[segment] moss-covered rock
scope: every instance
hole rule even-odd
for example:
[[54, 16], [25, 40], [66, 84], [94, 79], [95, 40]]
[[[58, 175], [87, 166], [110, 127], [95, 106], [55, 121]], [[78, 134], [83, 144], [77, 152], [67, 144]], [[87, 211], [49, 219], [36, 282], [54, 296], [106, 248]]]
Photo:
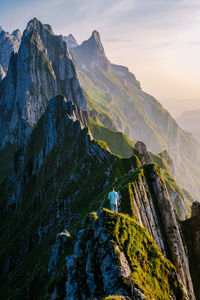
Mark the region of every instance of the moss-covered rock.
[[122, 296], [127, 296], [131, 299], [137, 296], [137, 299], [168, 299], [172, 297], [174, 299], [186, 299], [182, 284], [173, 265], [165, 258], [145, 228], [141, 226], [131, 218], [125, 215], [112, 213], [111, 211], [105, 209], [97, 216], [93, 214], [88, 216], [83, 224], [81, 229], [78, 233], [73, 255], [67, 258], [67, 267], [68, 271], [66, 287], [66, 295], [67, 299], [83, 299], [99, 297], [109, 297], [105, 299], [123, 299]]

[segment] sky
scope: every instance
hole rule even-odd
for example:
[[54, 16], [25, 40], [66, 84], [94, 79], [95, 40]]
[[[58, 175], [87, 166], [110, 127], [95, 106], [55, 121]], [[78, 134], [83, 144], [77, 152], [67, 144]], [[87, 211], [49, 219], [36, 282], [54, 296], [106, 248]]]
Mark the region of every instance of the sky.
[[0, 24], [4, 30], [11, 32], [17, 28], [23, 31], [28, 21], [36, 16], [41, 22], [50, 24], [56, 34], [60, 34], [67, 35], [72, 33], [79, 43], [89, 38], [94, 29], [100, 33], [101, 39], [108, 59], [113, 63], [120, 64], [128, 67], [130, 71], [134, 73], [136, 77], [140, 82], [143, 90], [156, 98], [173, 116], [177, 116], [185, 110], [191, 110], [200, 109], [200, 0], [42, 0], [20, 0], [16, 1], [12, 0], [0, 0]]

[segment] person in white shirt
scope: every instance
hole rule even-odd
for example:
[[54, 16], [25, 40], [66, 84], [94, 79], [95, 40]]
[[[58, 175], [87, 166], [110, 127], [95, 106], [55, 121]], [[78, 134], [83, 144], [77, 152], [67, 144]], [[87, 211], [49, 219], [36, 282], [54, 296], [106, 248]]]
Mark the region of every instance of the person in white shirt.
[[110, 207], [112, 211], [117, 212], [118, 212], [118, 203], [119, 197], [118, 193], [114, 190], [114, 187], [112, 187], [112, 191], [108, 194], [108, 198], [110, 201]]

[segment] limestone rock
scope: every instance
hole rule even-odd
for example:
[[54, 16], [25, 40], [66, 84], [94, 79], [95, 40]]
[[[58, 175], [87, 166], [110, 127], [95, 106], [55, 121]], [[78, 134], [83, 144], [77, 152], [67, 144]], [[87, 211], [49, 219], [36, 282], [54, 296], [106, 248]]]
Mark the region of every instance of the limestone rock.
[[192, 206], [192, 218], [188, 219], [181, 223], [185, 241], [187, 246], [189, 259], [191, 275], [193, 281], [195, 296], [196, 294], [196, 299], [200, 299], [200, 287], [199, 283], [200, 273], [200, 205], [198, 202], [194, 202]]
[[20, 30], [16, 30], [11, 34], [10, 34], [2, 29], [1, 31], [0, 29], [0, 64], [2, 67], [5, 73], [7, 73], [10, 57], [10, 56], [13, 51], [16, 53], [18, 50], [20, 45], [21, 39], [21, 34]]
[[152, 161], [150, 154], [147, 150], [146, 146], [143, 142], [139, 141], [137, 141], [133, 149], [133, 154], [135, 154], [139, 159], [142, 165], [147, 163], [151, 163]]
[[74, 48], [78, 46], [79, 46], [75, 38], [72, 34], [67, 35], [69, 36], [63, 37], [67, 44], [70, 49]]
[[85, 111], [87, 110], [87, 104], [77, 78], [76, 72], [72, 61], [68, 52], [66, 44], [63, 40], [62, 36], [55, 36], [50, 26], [44, 25], [35, 18], [28, 23], [26, 30], [23, 34], [22, 40], [18, 54], [14, 54], [11, 56], [8, 73], [0, 97], [1, 113], [0, 123], [1, 149], [8, 143], [15, 143], [20, 140], [19, 132], [18, 130], [20, 119], [24, 119], [27, 123], [27, 128], [35, 125], [45, 111], [48, 105], [50, 99], [54, 97], [58, 94], [62, 94], [66, 97], [68, 101], [75, 103], [80, 108]]
[[0, 66], [0, 82], [6, 75], [6, 74], [1, 65]]
[[74, 48], [70, 48], [75, 58], [75, 60], [78, 66], [83, 69], [87, 68], [94, 69], [95, 67], [99, 67], [106, 71], [108, 70], [109, 65], [109, 61], [106, 56], [101, 42], [99, 33], [95, 30], [94, 29], [91, 36], [88, 40], [83, 42], [80, 46]]
[[[138, 233], [134, 232], [134, 228], [138, 226], [133, 220], [126, 219], [124, 215], [113, 216], [109, 211], [104, 210], [96, 217], [94, 213], [89, 216], [83, 224], [81, 229], [78, 233], [74, 249], [74, 254], [66, 257], [67, 271], [66, 294], [65, 299], [94, 299], [100, 297], [102, 298], [111, 295], [117, 295], [123, 299], [146, 299], [145, 292], [152, 295], [152, 299], [156, 297], [160, 290], [159, 282], [156, 290], [152, 289], [152, 285], [149, 281], [148, 284], [143, 283], [143, 287], [140, 286], [140, 279], [135, 282], [133, 278], [139, 278], [133, 276], [139, 271], [136, 267], [138, 263], [134, 249], [140, 246], [146, 237], [146, 232], [141, 230], [141, 234], [139, 238]], [[169, 276], [165, 289], [165, 296], [168, 295], [168, 298], [179, 299], [190, 299], [182, 292], [182, 285], [173, 269], [169, 271], [170, 267], [167, 267], [165, 258], [161, 258], [162, 262], [162, 268], [166, 268], [165, 276]], [[140, 261], [141, 272], [140, 276], [146, 278], [145, 269]], [[154, 253], [147, 263], [148, 272], [151, 272], [151, 259], [156, 254]], [[125, 247], [123, 252], [121, 248], [121, 241], [127, 244], [129, 250]], [[173, 277], [173, 282], [170, 283], [170, 277]], [[149, 243], [154, 240], [147, 238]], [[120, 231], [122, 235], [122, 241], [120, 238]], [[148, 246], [144, 251], [148, 252]], [[154, 280], [158, 280], [156, 274]], [[158, 247], [154, 250], [159, 252]], [[176, 290], [171, 286], [176, 286]], [[161, 289], [163, 293], [163, 285]], [[131, 245], [131, 239], [133, 244]]]

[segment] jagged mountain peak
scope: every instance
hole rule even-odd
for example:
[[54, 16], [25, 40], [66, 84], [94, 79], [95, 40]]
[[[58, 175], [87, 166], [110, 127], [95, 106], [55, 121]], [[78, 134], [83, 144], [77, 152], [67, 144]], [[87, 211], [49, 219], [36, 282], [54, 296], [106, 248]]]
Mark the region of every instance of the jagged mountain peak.
[[19, 43], [21, 41], [22, 35], [21, 31], [18, 29], [17, 29], [13, 31], [12, 34], [15, 38], [16, 36], [16, 38], [18, 41]]
[[94, 69], [97, 67], [99, 67], [106, 71], [108, 71], [110, 62], [109, 61], [106, 56], [103, 46], [101, 42], [100, 35], [95, 29], [89, 39], [85, 41], [79, 46], [74, 49], [71, 49], [77, 63], [79, 68], [80, 67], [84, 69], [87, 68]]
[[46, 24], [44, 24], [44, 27], [52, 34], [54, 34], [53, 30], [51, 26], [52, 25]]
[[6, 75], [8, 68], [10, 56], [13, 51], [16, 53], [18, 51], [21, 40], [21, 32], [18, 30], [13, 31], [12, 35], [8, 32], [4, 31], [2, 27], [0, 27], [0, 64], [3, 70], [4, 74], [4, 76]]
[[70, 35], [63, 37], [67, 44], [70, 49], [73, 48], [77, 47], [78, 46], [79, 46], [76, 39], [75, 38], [72, 34], [68, 34]]
[[[11, 140], [11, 136], [14, 132], [11, 128], [15, 128], [15, 138], [18, 135], [17, 130], [20, 118], [24, 118], [30, 126], [35, 125], [45, 111], [51, 98], [58, 94], [62, 94], [66, 97], [68, 101], [72, 102], [83, 110], [87, 110], [87, 104], [79, 84], [74, 66], [68, 51], [67, 46], [61, 35], [54, 35], [50, 26], [42, 24], [37, 18], [33, 18], [28, 24], [23, 34], [22, 41], [15, 60], [10, 60], [9, 70], [7, 76], [4, 92], [0, 95], [3, 105], [1, 118], [2, 124], [9, 123], [2, 127], [0, 131], [4, 131], [8, 133], [9, 129], [6, 126], [10, 127], [11, 135], [2, 133], [5, 137], [2, 146]], [[8, 119], [8, 109], [10, 114]], [[18, 136], [17, 141], [21, 140]]]
[[92, 34], [88, 40], [83, 42], [82, 45], [85, 44], [90, 47], [93, 46], [95, 51], [100, 51], [101, 55], [105, 56], [106, 58], [106, 55], [102, 44], [100, 35], [98, 31], [96, 30], [95, 29], [92, 33]]
[[29, 34], [33, 32], [41, 33], [43, 31], [47, 31], [51, 34], [54, 34], [52, 29], [50, 25], [46, 24], [46, 25], [44, 24], [35, 17], [33, 19], [29, 21], [25, 30], [23, 36], [27, 36]]
[[92, 36], [96, 41], [101, 43], [101, 40], [99, 32], [96, 30], [95, 29], [92, 33], [92, 34], [91, 38]]

